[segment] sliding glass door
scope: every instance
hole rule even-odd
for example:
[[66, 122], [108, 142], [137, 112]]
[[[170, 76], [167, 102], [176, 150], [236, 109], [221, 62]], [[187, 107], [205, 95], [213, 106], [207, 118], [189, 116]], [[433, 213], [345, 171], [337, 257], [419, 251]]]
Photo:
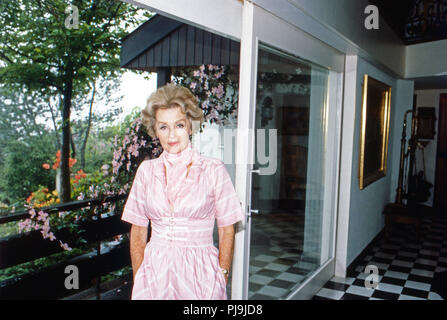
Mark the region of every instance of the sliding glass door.
[[[247, 222], [244, 230], [245, 251], [243, 271], [244, 276], [243, 299], [308, 299], [334, 274], [335, 263], [334, 254], [339, 135], [341, 78], [343, 67], [343, 61], [340, 54], [254, 5], [252, 11], [245, 14], [246, 28], [252, 27], [251, 41], [242, 39], [241, 61], [246, 61], [245, 67], [241, 65], [241, 75], [245, 71], [251, 75], [249, 91], [246, 97], [252, 107], [245, 114], [241, 111], [237, 129], [244, 131], [248, 128], [247, 163], [248, 174], [245, 181], [247, 205]], [[245, 94], [240, 91], [242, 102]], [[243, 75], [240, 79], [241, 86], [244, 80]], [[242, 139], [238, 139], [238, 144], [243, 144]]]

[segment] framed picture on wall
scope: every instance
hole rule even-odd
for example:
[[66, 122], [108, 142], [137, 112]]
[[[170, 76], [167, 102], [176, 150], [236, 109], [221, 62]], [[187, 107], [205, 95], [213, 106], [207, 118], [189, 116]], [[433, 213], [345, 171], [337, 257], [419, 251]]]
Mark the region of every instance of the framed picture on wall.
[[362, 189], [386, 175], [386, 168], [388, 144], [390, 111], [391, 91], [391, 87], [365, 74], [363, 80], [362, 104], [360, 136], [359, 165], [359, 188]]

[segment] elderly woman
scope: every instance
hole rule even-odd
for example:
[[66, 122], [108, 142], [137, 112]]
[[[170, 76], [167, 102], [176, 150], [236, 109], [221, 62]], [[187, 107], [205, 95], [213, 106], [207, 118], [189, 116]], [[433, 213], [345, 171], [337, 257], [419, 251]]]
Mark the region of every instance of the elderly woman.
[[[202, 110], [198, 107], [196, 99], [188, 89], [178, 86], [168, 85], [158, 89], [148, 99], [146, 108], [142, 112], [143, 122], [150, 136], [160, 140], [163, 151], [159, 158], [143, 161], [139, 166], [121, 219], [132, 224], [130, 235], [130, 247], [134, 281], [131, 299], [227, 299], [226, 286], [233, 255], [234, 237], [234, 224], [243, 219], [243, 211], [227, 170], [221, 160], [203, 156], [192, 147], [190, 139], [199, 126], [193, 128], [193, 124], [201, 124], [204, 119]], [[215, 220], [218, 228], [219, 250], [213, 245], [213, 233]], [[150, 220], [151, 240], [147, 244], [148, 224]]]

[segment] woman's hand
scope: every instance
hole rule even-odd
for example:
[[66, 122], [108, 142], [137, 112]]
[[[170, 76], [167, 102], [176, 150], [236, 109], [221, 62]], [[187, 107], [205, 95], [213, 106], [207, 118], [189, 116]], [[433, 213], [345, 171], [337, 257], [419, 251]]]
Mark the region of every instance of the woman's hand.
[[130, 235], [130, 248], [131, 260], [133, 272], [133, 278], [134, 280], [137, 271], [141, 265], [143, 261], [144, 256], [144, 252], [147, 242], [147, 236], [148, 228], [132, 224]]

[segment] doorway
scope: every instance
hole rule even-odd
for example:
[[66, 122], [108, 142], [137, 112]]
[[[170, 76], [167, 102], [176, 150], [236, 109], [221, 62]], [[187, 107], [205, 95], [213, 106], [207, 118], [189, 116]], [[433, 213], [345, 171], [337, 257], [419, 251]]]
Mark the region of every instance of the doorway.
[[338, 172], [340, 141], [342, 76], [345, 56], [255, 5], [246, 4], [243, 17], [246, 29], [241, 40], [240, 105], [238, 117], [237, 158], [241, 161], [236, 173], [236, 181], [244, 196], [247, 218], [243, 233], [244, 253], [242, 263], [234, 263], [233, 275], [242, 275], [243, 285], [239, 290], [236, 276], [233, 282], [234, 298], [239, 298], [235, 292], [242, 292], [241, 299], [310, 299], [335, 273], [335, 224], [338, 188]]
[[440, 97], [439, 113], [438, 128], [438, 139], [437, 144], [435, 185], [434, 194], [434, 207], [438, 215], [445, 217], [447, 217], [447, 199], [445, 196], [447, 193], [447, 181], [445, 177], [447, 176], [447, 94], [441, 94]]

